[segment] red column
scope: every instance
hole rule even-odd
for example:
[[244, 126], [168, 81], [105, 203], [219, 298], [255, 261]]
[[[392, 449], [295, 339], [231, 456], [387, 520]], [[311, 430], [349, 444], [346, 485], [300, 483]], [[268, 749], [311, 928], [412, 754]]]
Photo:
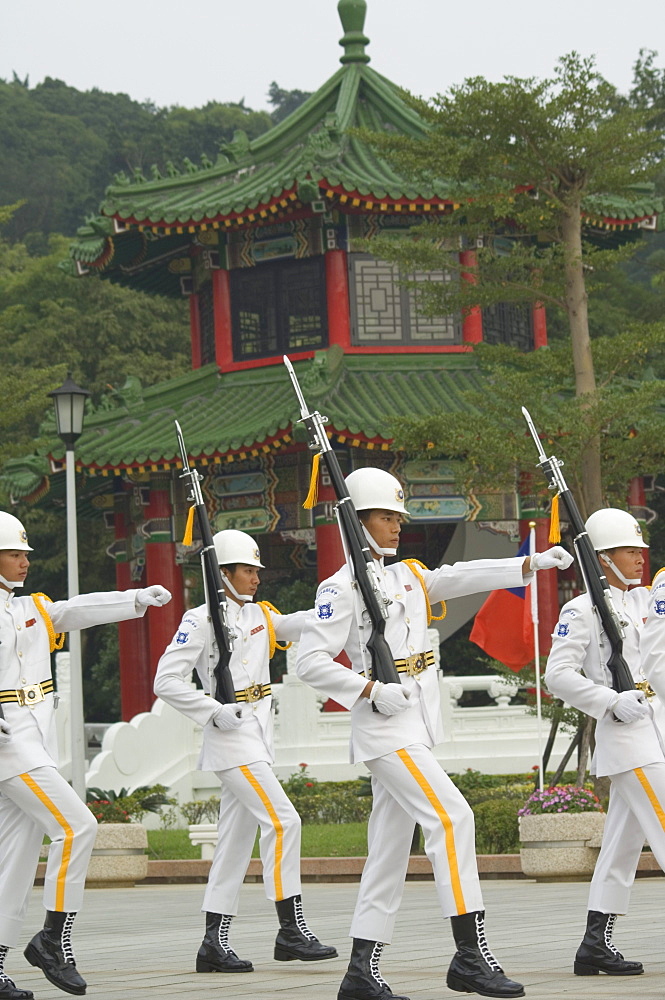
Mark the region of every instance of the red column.
[[[646, 508], [646, 500], [643, 477], [638, 476], [631, 479], [629, 490], [629, 505], [632, 509], [634, 516], [638, 517], [640, 511], [638, 509]], [[651, 576], [650, 557], [649, 550], [644, 550], [644, 565], [643, 569], [642, 582], [648, 585], [651, 581]]]
[[197, 294], [191, 294], [189, 297], [190, 321], [190, 332], [192, 365], [192, 369], [197, 369], [201, 367], [201, 349], [199, 315], [199, 304]]
[[350, 307], [347, 262], [347, 253], [342, 250], [330, 250], [325, 252], [325, 270], [328, 322], [329, 344], [337, 344], [343, 348], [351, 347]]
[[[163, 540], [161, 531], [155, 540], [148, 539], [146, 543], [146, 576], [147, 584], [162, 584], [172, 593], [172, 601], [163, 608], [149, 608], [146, 614], [148, 624], [149, 652], [147, 663], [151, 686], [159, 658], [173, 636], [184, 612], [182, 569], [175, 561], [175, 544], [169, 540]], [[150, 501], [146, 511], [146, 520], [165, 519], [170, 525], [171, 511], [169, 491], [153, 483], [150, 492]], [[153, 700], [151, 695], [150, 703], [142, 710], [149, 710]]]
[[[473, 306], [463, 318], [462, 327], [462, 335], [463, 343], [478, 343], [483, 341], [482, 310], [477, 306]], [[461, 280], [471, 284], [476, 284], [479, 279], [475, 270], [477, 263], [475, 251], [460, 251], [459, 256], [460, 264], [474, 269], [473, 271], [461, 271]]]
[[229, 271], [221, 269], [212, 270], [211, 276], [213, 293], [213, 309], [215, 336], [215, 358], [220, 371], [228, 371], [233, 361], [232, 328], [230, 288]]
[[[118, 623], [121, 714], [123, 721], [128, 721], [135, 715], [149, 708], [152, 702], [152, 686], [147, 666], [149, 659], [149, 647], [146, 617]], [[116, 561], [115, 569], [117, 590], [135, 589], [138, 582], [131, 580], [130, 547], [131, 543], [128, 537], [131, 529], [123, 510], [117, 510], [115, 514], [115, 538], [126, 546], [123, 561]]]
[[542, 303], [535, 303], [532, 308], [532, 323], [534, 343], [534, 349], [548, 345], [546, 310]]

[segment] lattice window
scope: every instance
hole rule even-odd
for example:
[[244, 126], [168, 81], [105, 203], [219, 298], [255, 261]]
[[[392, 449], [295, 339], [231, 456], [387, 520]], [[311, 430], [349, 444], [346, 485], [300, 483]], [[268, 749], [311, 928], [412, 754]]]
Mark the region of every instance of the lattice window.
[[353, 344], [364, 346], [406, 344], [434, 346], [461, 343], [461, 324], [458, 317], [425, 317], [419, 311], [417, 290], [400, 285], [400, 278], [418, 281], [443, 283], [454, 279], [447, 271], [400, 273], [397, 266], [362, 254], [349, 254], [349, 284]]
[[231, 271], [231, 291], [234, 357], [236, 361], [298, 351], [318, 349], [327, 346], [327, 315], [323, 256], [301, 260], [278, 261]]
[[199, 335], [201, 355], [201, 363], [205, 365], [215, 360], [215, 337], [212, 282], [207, 282], [198, 290], [199, 324]]
[[532, 313], [530, 308], [526, 306], [518, 306], [504, 303], [482, 309], [483, 333], [483, 341], [492, 344], [502, 344], [515, 347], [523, 351], [533, 350], [534, 344], [532, 318]]

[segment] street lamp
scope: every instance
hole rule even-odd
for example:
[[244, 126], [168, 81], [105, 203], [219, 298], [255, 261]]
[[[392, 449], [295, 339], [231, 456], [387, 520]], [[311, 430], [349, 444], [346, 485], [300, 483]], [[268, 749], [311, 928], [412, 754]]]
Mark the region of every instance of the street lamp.
[[[62, 386], [47, 394], [53, 399], [58, 433], [66, 448], [66, 494], [68, 595], [69, 599], [79, 595], [76, 495], [75, 488], [75, 462], [74, 445], [82, 433], [85, 401], [90, 393], [76, 384], [69, 373]], [[72, 630], [69, 634], [70, 674], [71, 680], [70, 707], [71, 755], [71, 782], [74, 789], [84, 802], [86, 798], [85, 767], [85, 747], [80, 630]]]

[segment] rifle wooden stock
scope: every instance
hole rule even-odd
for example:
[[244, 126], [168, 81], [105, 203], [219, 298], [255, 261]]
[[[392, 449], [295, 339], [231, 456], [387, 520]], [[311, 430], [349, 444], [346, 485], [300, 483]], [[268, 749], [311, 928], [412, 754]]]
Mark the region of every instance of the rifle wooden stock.
[[523, 406], [522, 410], [541, 458], [538, 465], [544, 472], [550, 488], [558, 492], [560, 501], [564, 504], [573, 532], [575, 548], [582, 573], [593, 607], [610, 644], [611, 651], [607, 664], [612, 680], [612, 688], [618, 692], [634, 689], [635, 685], [630, 669], [623, 655], [623, 637], [617, 614], [612, 602], [610, 587], [587, 532], [581, 514], [571, 491], [567, 486], [561, 470], [562, 463], [553, 456], [547, 457], [528, 412]]
[[233, 637], [228, 626], [226, 595], [220, 569], [215, 550], [211, 528], [199, 481], [200, 477], [196, 470], [189, 465], [187, 453], [179, 423], [175, 421], [183, 465], [182, 477], [189, 477], [198, 526], [203, 545], [201, 554], [208, 611], [219, 652], [218, 660], [213, 670], [215, 682], [214, 698], [224, 704], [236, 702], [235, 693], [230, 667], [230, 661], [233, 644]]

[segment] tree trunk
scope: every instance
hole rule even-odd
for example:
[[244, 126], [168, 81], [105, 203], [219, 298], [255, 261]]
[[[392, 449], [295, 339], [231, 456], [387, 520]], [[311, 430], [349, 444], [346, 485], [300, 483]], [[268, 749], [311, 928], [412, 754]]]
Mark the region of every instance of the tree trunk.
[[[588, 306], [582, 258], [581, 197], [572, 200], [562, 218], [562, 230], [565, 276], [565, 298], [571, 338], [577, 397], [590, 396], [590, 401], [596, 392], [596, 386], [588, 323]], [[600, 435], [594, 435], [589, 442], [582, 459], [581, 476], [581, 494], [578, 498], [578, 505], [584, 518], [603, 505], [600, 453]]]

